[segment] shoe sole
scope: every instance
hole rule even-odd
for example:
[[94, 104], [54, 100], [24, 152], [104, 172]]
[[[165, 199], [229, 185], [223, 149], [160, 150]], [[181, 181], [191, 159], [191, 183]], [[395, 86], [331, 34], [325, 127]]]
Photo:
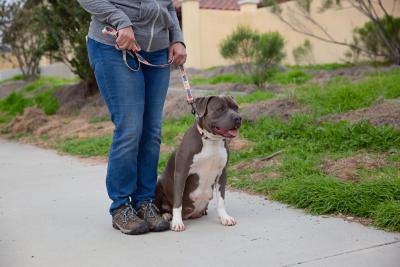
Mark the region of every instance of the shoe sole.
[[145, 224], [144, 224], [136, 229], [129, 231], [130, 230], [126, 230], [120, 227], [115, 223], [112, 224], [112, 225], [114, 229], [118, 230], [125, 234], [130, 235], [137, 235], [144, 234], [150, 231], [147, 225]]
[[165, 231], [170, 230], [170, 224], [169, 222], [164, 225], [157, 226], [153, 228], [150, 228], [149, 226], [150, 231], [153, 232], [161, 232]]

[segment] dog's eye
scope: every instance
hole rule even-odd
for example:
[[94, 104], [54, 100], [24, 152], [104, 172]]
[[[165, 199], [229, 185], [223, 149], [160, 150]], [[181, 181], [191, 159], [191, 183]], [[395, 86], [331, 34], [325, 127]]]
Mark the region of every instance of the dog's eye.
[[221, 108], [220, 106], [217, 110], [217, 112], [223, 112], [225, 110], [223, 106]]

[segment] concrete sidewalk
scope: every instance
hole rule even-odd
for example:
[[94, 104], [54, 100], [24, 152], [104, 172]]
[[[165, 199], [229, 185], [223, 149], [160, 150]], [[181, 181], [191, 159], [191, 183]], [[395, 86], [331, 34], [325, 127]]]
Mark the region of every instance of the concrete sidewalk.
[[213, 204], [207, 217], [186, 222], [187, 230], [181, 233], [167, 232], [133, 236], [123, 235], [111, 227], [111, 219], [107, 212], [109, 203], [105, 190], [104, 180], [106, 164], [93, 164], [70, 157], [57, 155], [54, 151], [43, 150], [27, 145], [23, 145], [0, 140], [0, 266], [8, 267], [19, 266], [156, 266], [272, 266], [327, 266], [400, 267], [400, 235], [376, 230], [354, 223], [346, 222], [340, 219], [306, 215], [300, 210], [295, 210], [278, 203], [242, 193], [227, 192], [227, 210], [239, 223], [233, 227], [225, 227], [219, 224]]

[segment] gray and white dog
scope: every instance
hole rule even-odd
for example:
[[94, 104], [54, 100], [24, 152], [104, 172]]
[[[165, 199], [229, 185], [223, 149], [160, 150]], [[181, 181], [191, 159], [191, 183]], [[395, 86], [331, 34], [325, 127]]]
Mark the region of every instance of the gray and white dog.
[[181, 143], [171, 156], [163, 173], [159, 178], [156, 191], [156, 203], [162, 212], [170, 218], [172, 213], [171, 229], [175, 231], [181, 231], [185, 229], [183, 219], [198, 218], [207, 214], [208, 203], [213, 197], [213, 192], [216, 188], [218, 199], [218, 215], [222, 224], [229, 226], [236, 224], [235, 219], [228, 215], [225, 209], [225, 187], [227, 180], [226, 170], [228, 158], [228, 150], [226, 139], [236, 137], [241, 124], [241, 117], [238, 112], [238, 106], [231, 96], [209, 96], [195, 99], [198, 115], [198, 120], [185, 134]]

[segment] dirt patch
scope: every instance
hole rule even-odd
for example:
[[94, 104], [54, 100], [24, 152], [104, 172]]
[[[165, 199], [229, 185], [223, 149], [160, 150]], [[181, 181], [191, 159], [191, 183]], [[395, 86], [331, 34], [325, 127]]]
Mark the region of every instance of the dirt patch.
[[341, 214], [336, 214], [338, 215], [328, 216], [324, 215], [323, 217], [328, 217], [326, 218], [333, 217], [337, 217], [342, 219], [348, 222], [352, 222], [359, 223], [365, 226], [368, 226], [372, 224], [373, 220], [369, 218], [360, 217], [354, 216], [349, 216]]
[[260, 181], [268, 179], [278, 179], [282, 178], [282, 174], [280, 172], [274, 171], [270, 171], [266, 172], [256, 172], [249, 175], [249, 178], [254, 181]]
[[[269, 160], [264, 160], [258, 159], [250, 161], [241, 162], [231, 167], [231, 169], [236, 172], [246, 170], [255, 171], [245, 175], [245, 177], [250, 179], [254, 181], [260, 181], [268, 179], [279, 179], [283, 177], [282, 173], [281, 173], [275, 168], [281, 165], [281, 160], [278, 158], [273, 158]], [[261, 169], [272, 167], [271, 169], [263, 170]]]
[[308, 112], [308, 109], [293, 101], [286, 99], [275, 99], [271, 100], [261, 101], [253, 104], [249, 104], [243, 107], [241, 112], [243, 120], [251, 121], [255, 121], [263, 117], [277, 117], [286, 120], [288, 120], [293, 114], [301, 112], [301, 113]]
[[75, 84], [70, 86], [66, 86], [60, 89], [55, 92], [54, 97], [59, 101], [60, 107], [57, 114], [62, 115], [70, 115], [74, 114], [82, 108], [87, 103], [87, 99], [85, 99], [84, 91], [84, 85], [81, 83]]
[[173, 92], [169, 92], [166, 98], [166, 100], [164, 106], [163, 115], [165, 119], [178, 119], [188, 115], [191, 115], [191, 108], [188, 104], [185, 99], [185, 96], [179, 93]]
[[166, 144], [161, 144], [160, 149], [160, 153], [172, 153], [174, 151], [174, 147]]
[[40, 128], [36, 130], [34, 134], [41, 135], [46, 135], [50, 137], [63, 138], [78, 138], [83, 139], [108, 135], [112, 135], [114, 128], [113, 124], [109, 121], [101, 122], [93, 124], [88, 122], [85, 118], [78, 117], [74, 118], [64, 118], [60, 116], [53, 116], [49, 122], [49, 123]]
[[382, 168], [388, 164], [383, 156], [381, 154], [380, 156], [368, 154], [363, 154], [336, 160], [330, 160], [324, 163], [321, 167], [323, 171], [327, 174], [335, 176], [339, 179], [342, 180], [354, 182], [359, 182], [359, 178], [357, 175], [357, 171], [360, 169], [374, 170], [378, 168]]
[[13, 92], [17, 91], [23, 88], [28, 82], [24, 81], [9, 81], [0, 84], [0, 99], [3, 98], [7, 97], [9, 95]]
[[312, 82], [320, 84], [323, 84], [329, 81], [333, 78], [342, 77], [349, 77], [353, 81], [359, 80], [365, 77], [367, 74], [375, 72], [384, 72], [392, 70], [399, 67], [395, 65], [390, 66], [376, 67], [366, 65], [356, 66], [332, 70], [310, 71], [313, 76]]
[[21, 116], [17, 116], [16, 118], [12, 120], [8, 126], [8, 127], [12, 129], [12, 132], [16, 133], [25, 132], [32, 133], [39, 128], [48, 123], [49, 120], [41, 109], [35, 108], [27, 108]]
[[202, 90], [209, 90], [214, 92], [217, 94], [219, 94], [231, 92], [238, 92], [251, 93], [257, 90], [257, 86], [249, 84], [233, 83], [220, 83], [218, 84], [207, 84], [195, 86], [193, 87], [199, 88]]
[[367, 121], [368, 122], [375, 126], [390, 125], [398, 129], [400, 128], [400, 100], [399, 99], [395, 100], [384, 100], [379, 101], [371, 107], [359, 109], [342, 114], [335, 115], [328, 117], [322, 118], [322, 120], [326, 119], [330, 121], [344, 121], [342, 120], [353, 122]]
[[235, 171], [240, 171], [244, 169], [254, 169], [256, 170], [268, 167], [279, 166], [281, 165], [281, 161], [278, 157], [269, 160], [265, 160], [257, 159], [250, 161], [244, 161], [236, 164], [232, 166], [232, 170]]
[[238, 151], [245, 150], [249, 148], [253, 145], [253, 143], [245, 139], [239, 138], [235, 138], [230, 141], [229, 140], [228, 146], [230, 151]]

